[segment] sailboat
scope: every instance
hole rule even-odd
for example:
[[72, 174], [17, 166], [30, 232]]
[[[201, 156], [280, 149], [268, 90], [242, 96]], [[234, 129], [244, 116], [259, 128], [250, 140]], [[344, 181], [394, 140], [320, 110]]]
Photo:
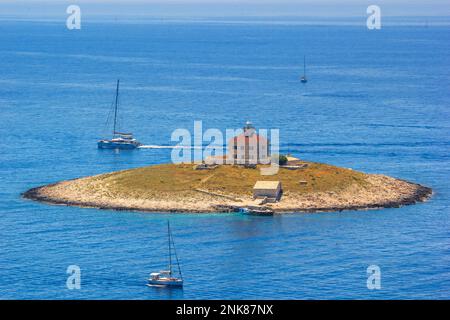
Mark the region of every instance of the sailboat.
[[[168, 220], [167, 224], [168, 236], [168, 245], [169, 261], [168, 270], [165, 270], [157, 272], [151, 273], [147, 285], [150, 286], [164, 287], [168, 286], [173, 287], [183, 287], [183, 279], [179, 262], [176, 252], [174, 243], [170, 228], [170, 224]], [[175, 275], [173, 268], [172, 261], [172, 256], [174, 254], [177, 265], [177, 269], [178, 273]]]
[[306, 64], [305, 55], [304, 58], [304, 66], [303, 75], [300, 80], [303, 83], [307, 83], [306, 72]]
[[98, 148], [103, 149], [132, 149], [136, 148], [142, 144], [137, 141], [134, 137], [132, 133], [128, 133], [120, 132], [116, 131], [117, 124], [118, 104], [119, 90], [119, 86], [120, 80], [117, 80], [116, 92], [114, 110], [114, 116], [113, 135], [112, 139], [104, 139], [98, 141]]

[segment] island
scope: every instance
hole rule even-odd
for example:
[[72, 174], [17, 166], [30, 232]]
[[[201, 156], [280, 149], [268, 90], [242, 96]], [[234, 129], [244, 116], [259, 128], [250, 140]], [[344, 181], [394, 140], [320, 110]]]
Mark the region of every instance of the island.
[[[231, 212], [247, 207], [258, 207], [271, 210], [276, 213], [317, 212], [351, 210], [361, 210], [398, 207], [424, 201], [432, 195], [432, 190], [422, 185], [378, 174], [369, 174], [327, 164], [297, 160], [294, 164], [280, 166], [277, 174], [268, 176], [261, 175], [260, 164], [254, 166], [190, 164], [161, 164], [63, 181], [30, 189], [23, 194], [24, 198], [61, 205], [88, 207], [103, 209], [128, 210], [150, 212], [171, 212], [190, 213]], [[264, 185], [264, 182], [276, 182], [280, 187], [280, 196], [272, 202], [266, 198], [256, 197], [255, 189], [257, 185]]]

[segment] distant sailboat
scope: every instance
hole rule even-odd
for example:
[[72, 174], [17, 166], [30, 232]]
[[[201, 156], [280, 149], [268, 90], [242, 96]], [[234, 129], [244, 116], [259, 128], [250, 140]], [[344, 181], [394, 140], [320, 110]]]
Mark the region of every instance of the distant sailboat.
[[[169, 263], [168, 270], [165, 270], [153, 273], [150, 274], [150, 279], [149, 277], [147, 286], [156, 286], [163, 287], [161, 286], [182, 287], [183, 285], [183, 280], [181, 270], [175, 248], [172, 235], [171, 233], [169, 221], [167, 222], [168, 238], [168, 243]], [[174, 276], [173, 268], [172, 263], [172, 254], [174, 254], [178, 268], [178, 272], [177, 276]]]
[[300, 80], [303, 83], [307, 83], [306, 72], [306, 64], [305, 55], [304, 58], [304, 66], [303, 75]]
[[125, 133], [116, 131], [117, 123], [118, 106], [119, 86], [119, 80], [117, 80], [116, 93], [115, 99], [114, 114], [113, 136], [112, 139], [104, 139], [98, 141], [98, 148], [103, 149], [133, 149], [141, 145], [137, 140], [133, 138], [133, 133]]

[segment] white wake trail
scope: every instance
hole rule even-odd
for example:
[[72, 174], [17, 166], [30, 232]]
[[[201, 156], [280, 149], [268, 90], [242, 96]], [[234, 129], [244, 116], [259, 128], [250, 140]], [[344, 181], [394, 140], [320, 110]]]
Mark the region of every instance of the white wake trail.
[[137, 148], [144, 149], [202, 149], [202, 147], [188, 146], [172, 146], [154, 145], [142, 145]]

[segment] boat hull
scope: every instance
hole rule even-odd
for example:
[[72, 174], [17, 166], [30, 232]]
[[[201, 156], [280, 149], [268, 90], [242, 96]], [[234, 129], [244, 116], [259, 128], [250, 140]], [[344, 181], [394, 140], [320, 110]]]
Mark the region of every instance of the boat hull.
[[136, 148], [141, 144], [137, 143], [127, 143], [121, 142], [121, 143], [104, 140], [98, 142], [98, 148], [101, 149], [134, 149]]
[[246, 215], [265, 216], [272, 216], [274, 215], [274, 211], [265, 209], [257, 210], [259, 209], [241, 208], [240, 208], [239, 212]]
[[183, 285], [183, 281], [181, 280], [153, 280], [149, 279], [147, 284], [148, 286], [165, 287], [182, 287]]

